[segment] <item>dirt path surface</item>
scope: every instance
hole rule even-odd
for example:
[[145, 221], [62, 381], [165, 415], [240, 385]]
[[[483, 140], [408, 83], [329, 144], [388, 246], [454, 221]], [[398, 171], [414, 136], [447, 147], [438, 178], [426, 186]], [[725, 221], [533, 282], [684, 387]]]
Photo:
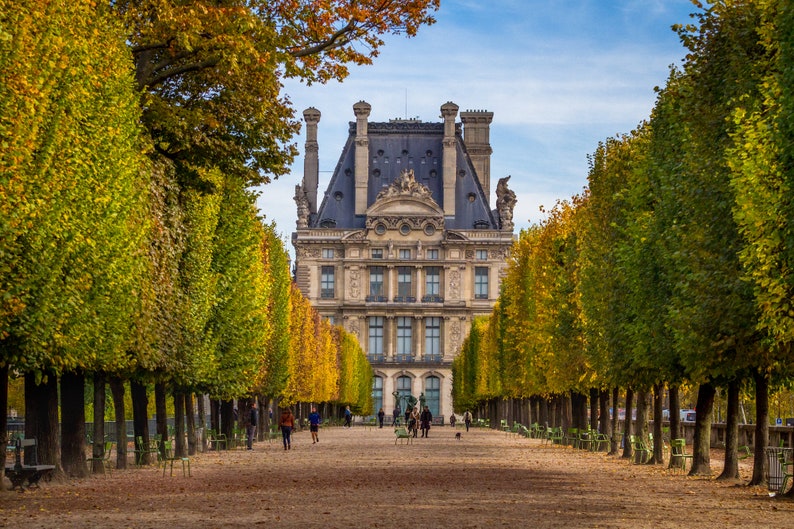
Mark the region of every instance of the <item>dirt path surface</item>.
[[[176, 466], [173, 478], [154, 467], [124, 470], [84, 480], [43, 484], [40, 489], [23, 492], [0, 492], [0, 527], [29, 528], [234, 528], [267, 527], [336, 528], [367, 527], [458, 528], [528, 527], [533, 528], [673, 528], [700, 527], [773, 528], [794, 527], [794, 501], [770, 498], [765, 490], [677, 474], [657, 466], [636, 466], [617, 458], [565, 448], [542, 447], [539, 440], [525, 439], [490, 430], [472, 430], [456, 440], [450, 427], [432, 429], [428, 439], [416, 438], [412, 445], [394, 445], [393, 430], [356, 427], [322, 429], [319, 443], [313, 446], [308, 432], [297, 432], [290, 451], [278, 444], [258, 443], [253, 450], [200, 454], [191, 458], [192, 478], [185, 478]], [[712, 461], [712, 469], [721, 469], [721, 461]], [[749, 478], [749, 467], [743, 464], [742, 471]]]

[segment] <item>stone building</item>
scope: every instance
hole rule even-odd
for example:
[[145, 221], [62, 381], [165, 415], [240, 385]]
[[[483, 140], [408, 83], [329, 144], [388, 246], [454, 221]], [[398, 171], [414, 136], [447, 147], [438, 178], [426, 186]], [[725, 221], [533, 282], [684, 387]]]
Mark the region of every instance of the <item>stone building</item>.
[[296, 187], [297, 229], [292, 238], [296, 253], [295, 277], [299, 287], [323, 316], [357, 336], [372, 365], [376, 376], [373, 391], [376, 412], [381, 405], [389, 416], [396, 405], [404, 408], [408, 395], [423, 399], [436, 417], [447, 419], [452, 412], [451, 391], [451, 364], [476, 316], [490, 314], [499, 292], [500, 283], [513, 237], [512, 214], [516, 199], [503, 177], [496, 186], [496, 210], [488, 205], [491, 190], [489, 134], [493, 113], [482, 111], [462, 111], [457, 123], [458, 106], [450, 102], [441, 106], [442, 123], [424, 123], [416, 119], [368, 122], [371, 106], [362, 100], [353, 106], [356, 121], [350, 123], [349, 135], [322, 201], [318, 203], [318, 154], [317, 133], [321, 112], [311, 107], [303, 113], [307, 129], [303, 184]]

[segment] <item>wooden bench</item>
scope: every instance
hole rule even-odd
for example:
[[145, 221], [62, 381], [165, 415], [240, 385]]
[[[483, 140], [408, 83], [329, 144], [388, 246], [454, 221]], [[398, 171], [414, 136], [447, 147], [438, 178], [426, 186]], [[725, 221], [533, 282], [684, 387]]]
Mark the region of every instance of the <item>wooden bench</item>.
[[399, 427], [394, 429], [395, 435], [395, 444], [396, 446], [398, 439], [402, 445], [402, 439], [406, 439], [407, 443], [405, 444], [412, 443], [413, 438], [407, 429], [403, 427]]

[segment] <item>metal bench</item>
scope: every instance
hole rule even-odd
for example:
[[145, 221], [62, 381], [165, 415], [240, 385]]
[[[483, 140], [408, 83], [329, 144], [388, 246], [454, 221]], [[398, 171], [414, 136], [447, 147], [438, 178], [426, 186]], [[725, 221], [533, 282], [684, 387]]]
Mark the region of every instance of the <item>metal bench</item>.
[[[21, 492], [25, 490], [25, 484], [29, 487], [39, 487], [39, 481], [44, 477], [48, 478], [55, 468], [55, 465], [39, 465], [37, 459], [36, 444], [36, 439], [16, 439], [14, 444], [15, 460], [14, 464], [9, 464], [5, 465], [5, 473], [13, 485], [11, 490], [18, 488]], [[33, 455], [27, 457], [31, 460], [32, 464], [23, 464], [23, 452], [27, 452], [28, 450], [32, 450]]]

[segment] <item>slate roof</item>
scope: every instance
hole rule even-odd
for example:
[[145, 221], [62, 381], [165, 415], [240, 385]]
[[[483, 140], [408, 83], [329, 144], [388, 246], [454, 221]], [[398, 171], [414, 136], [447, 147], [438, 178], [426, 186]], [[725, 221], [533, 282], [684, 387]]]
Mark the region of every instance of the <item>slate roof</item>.
[[[444, 123], [423, 123], [417, 120], [396, 120], [389, 122], [368, 122], [369, 154], [369, 174], [367, 207], [371, 206], [379, 192], [393, 182], [403, 170], [413, 169], [416, 181], [429, 187], [433, 199], [443, 210], [443, 163], [442, 156]], [[356, 122], [350, 122], [349, 135], [316, 215], [311, 215], [309, 227], [333, 227], [341, 229], [360, 229], [365, 227], [365, 215], [355, 215], [355, 148]], [[499, 229], [497, 217], [490, 208], [463, 142], [460, 123], [456, 125], [457, 154], [455, 216], [445, 218], [445, 229]]]

